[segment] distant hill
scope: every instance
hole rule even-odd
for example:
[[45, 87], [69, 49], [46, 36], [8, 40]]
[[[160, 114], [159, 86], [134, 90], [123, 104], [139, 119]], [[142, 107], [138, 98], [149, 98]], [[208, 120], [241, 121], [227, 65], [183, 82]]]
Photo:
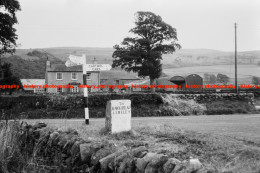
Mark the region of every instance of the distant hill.
[[[85, 53], [91, 63], [95, 56], [97, 63], [112, 64], [113, 59], [112, 56], [114, 49], [112, 48], [102, 48], [80, 47], [54, 47], [52, 48], [30, 49], [17, 49], [15, 55], [5, 55], [3, 60], [13, 64], [13, 70], [15, 74], [22, 78], [44, 78], [45, 64], [47, 57], [51, 60], [52, 63], [64, 63], [68, 59], [69, 55], [76, 55], [80, 56]], [[228, 65], [234, 64], [234, 52], [227, 52], [215, 50], [207, 49], [182, 49], [172, 53], [174, 54], [163, 55], [163, 69], [168, 69], [184, 67], [203, 66]], [[256, 50], [257, 51], [247, 51], [238, 53], [238, 64], [245, 65], [252, 65], [257, 64], [260, 60], [260, 51]]]
[[[19, 77], [21, 79], [44, 79], [45, 77], [45, 66], [47, 58], [46, 54], [39, 52], [34, 53], [25, 51], [24, 52], [20, 51], [14, 55], [10, 56], [6, 56], [0, 60], [4, 62], [8, 62], [8, 63], [12, 64], [11, 69], [14, 75]], [[49, 59], [54, 63], [63, 63], [61, 60], [49, 54], [48, 55]]]

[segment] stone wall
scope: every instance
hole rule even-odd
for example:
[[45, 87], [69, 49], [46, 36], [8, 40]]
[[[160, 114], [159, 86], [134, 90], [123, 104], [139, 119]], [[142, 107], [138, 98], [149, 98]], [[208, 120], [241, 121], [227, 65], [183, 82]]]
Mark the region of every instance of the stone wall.
[[140, 146], [135, 148], [119, 147], [108, 141], [103, 141], [101, 142], [84, 140], [80, 138], [77, 132], [73, 130], [65, 131], [56, 130], [46, 127], [47, 124], [39, 123], [32, 126], [25, 123], [22, 125], [23, 139], [23, 151], [28, 150], [27, 152], [32, 156], [37, 164], [37, 172], [66, 172], [70, 173], [77, 172], [89, 172], [96, 173], [94, 172], [104, 173], [108, 172], [123, 173], [168, 173], [183, 172], [188, 173], [203, 172], [207, 172], [198, 159], [192, 159], [183, 161], [173, 158], [166, 156], [168, 155], [149, 152], [147, 146]]

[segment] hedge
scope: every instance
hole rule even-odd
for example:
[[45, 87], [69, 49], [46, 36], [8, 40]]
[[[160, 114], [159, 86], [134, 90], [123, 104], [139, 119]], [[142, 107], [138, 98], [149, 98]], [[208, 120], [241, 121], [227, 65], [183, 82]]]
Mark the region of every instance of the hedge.
[[[164, 96], [169, 96], [173, 98], [177, 98], [181, 100], [194, 100], [198, 103], [206, 106], [207, 110], [203, 113], [210, 114], [221, 114], [244, 113], [250, 113], [253, 109], [252, 103], [253, 99], [253, 94], [242, 94], [238, 95], [229, 93], [229, 94], [218, 93], [208, 94], [178, 94], [154, 93], [156, 94], [148, 93], [124, 93], [120, 94], [110, 93], [91, 93], [88, 100], [90, 115], [93, 118], [105, 117], [106, 102], [110, 100], [121, 99], [130, 99], [132, 108], [132, 116], [136, 117], [159, 116], [173, 116], [184, 115], [183, 113], [187, 112], [186, 108], [191, 106], [188, 101], [186, 106], [175, 107], [165, 104]], [[32, 95], [13, 97], [0, 97], [0, 116], [2, 113], [1, 109], [11, 118], [17, 118], [25, 116], [27, 118], [37, 119], [42, 118], [84, 118], [84, 97], [81, 95], [49, 95]]]

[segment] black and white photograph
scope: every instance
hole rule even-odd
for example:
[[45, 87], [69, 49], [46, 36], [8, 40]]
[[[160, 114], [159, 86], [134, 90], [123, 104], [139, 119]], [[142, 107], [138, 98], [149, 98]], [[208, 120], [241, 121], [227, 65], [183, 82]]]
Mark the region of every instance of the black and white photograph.
[[0, 0], [0, 173], [260, 173], [260, 0], [255, 0]]

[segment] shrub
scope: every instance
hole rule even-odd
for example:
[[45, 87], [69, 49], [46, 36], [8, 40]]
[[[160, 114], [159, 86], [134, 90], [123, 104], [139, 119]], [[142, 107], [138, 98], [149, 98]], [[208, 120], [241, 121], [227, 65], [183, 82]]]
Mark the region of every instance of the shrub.
[[255, 111], [255, 107], [247, 102], [243, 101], [231, 101], [225, 100], [227, 101], [219, 101], [208, 103], [206, 104], [207, 110], [206, 109], [206, 114], [211, 115], [222, 114], [226, 114], [243, 113], [251, 113]]
[[203, 105], [199, 104], [192, 99], [181, 99], [175, 96], [175, 95], [166, 94], [162, 96], [163, 100], [165, 104], [164, 110], [165, 109], [171, 111], [172, 111], [173, 115], [200, 115], [204, 114], [205, 110], [205, 108]]
[[0, 168], [0, 172], [3, 173], [14, 172], [18, 172], [22, 170], [22, 166], [25, 164], [24, 159], [21, 153], [20, 152], [20, 128], [19, 123], [15, 121], [13, 122], [2, 122], [0, 120]]
[[260, 85], [260, 77], [253, 76], [252, 79], [252, 84], [259, 85]]

